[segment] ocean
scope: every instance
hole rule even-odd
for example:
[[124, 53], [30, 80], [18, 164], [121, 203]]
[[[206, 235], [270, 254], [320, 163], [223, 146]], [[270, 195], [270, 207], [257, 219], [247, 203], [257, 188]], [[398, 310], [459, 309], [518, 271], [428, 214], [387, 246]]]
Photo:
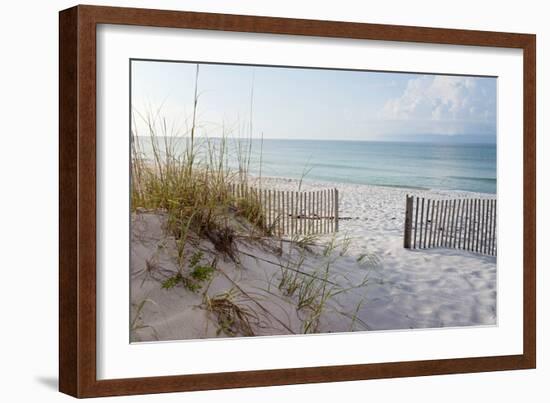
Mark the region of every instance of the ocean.
[[[412, 142], [355, 141], [325, 140], [301, 140], [265, 139], [261, 140], [252, 140], [250, 169], [253, 174], [259, 174], [261, 149], [261, 175], [268, 176], [299, 178], [305, 174], [304, 180], [314, 180], [422, 189], [467, 191], [496, 194], [496, 144], [459, 144]], [[234, 148], [237, 141], [230, 140]], [[229, 165], [235, 165], [235, 161], [230, 161]]]

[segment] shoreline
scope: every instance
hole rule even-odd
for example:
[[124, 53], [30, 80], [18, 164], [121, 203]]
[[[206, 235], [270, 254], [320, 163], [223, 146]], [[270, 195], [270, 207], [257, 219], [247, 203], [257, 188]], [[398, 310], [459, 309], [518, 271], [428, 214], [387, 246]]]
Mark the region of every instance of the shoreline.
[[[382, 175], [372, 176], [368, 168], [353, 167], [353, 171], [346, 171], [347, 175], [332, 179], [331, 169], [321, 165], [315, 167], [315, 172], [319, 179], [306, 176], [302, 181], [309, 182], [324, 182], [334, 184], [350, 184], [364, 186], [376, 186], [407, 189], [414, 191], [426, 191], [468, 193], [491, 195], [496, 195], [498, 179], [490, 177], [491, 173], [487, 173], [483, 176], [470, 176], [456, 172], [449, 172], [445, 175], [432, 175], [428, 173], [417, 173], [418, 176], [411, 176], [410, 181], [414, 181], [414, 186], [406, 182], [408, 171], [401, 172], [401, 177], [395, 174], [395, 169], [385, 172], [382, 167]], [[300, 181], [299, 174], [303, 167], [299, 163], [299, 169], [294, 165], [296, 161], [289, 160], [288, 164], [297, 169], [291, 169], [292, 173], [283, 167], [287, 164], [286, 160], [277, 161], [259, 160], [254, 159], [249, 167], [255, 171], [246, 173], [251, 177], [258, 177], [260, 172], [264, 172], [262, 177], [269, 178], [291, 179], [296, 181]], [[238, 165], [232, 159], [227, 168], [233, 172], [238, 172]], [[344, 165], [335, 165], [336, 169], [349, 169]], [[349, 172], [361, 174], [353, 175]], [[359, 181], [354, 181], [355, 176]], [[150, 156], [144, 160], [150, 160]], [[263, 164], [260, 170], [259, 164]], [[281, 166], [284, 169], [276, 169]], [[382, 183], [371, 183], [378, 181]]]
[[[350, 182], [341, 182], [329, 181], [305, 178], [303, 180], [281, 176], [268, 175], [270, 176], [262, 176], [260, 181], [264, 181], [275, 183], [281, 183], [284, 185], [294, 184], [298, 185], [302, 180], [302, 185], [313, 191], [313, 187], [336, 188], [358, 187], [365, 188], [384, 189], [404, 191], [408, 191], [408, 194], [413, 195], [416, 193], [429, 193], [433, 194], [453, 196], [462, 195], [472, 197], [485, 198], [492, 199], [497, 198], [497, 193], [476, 192], [472, 191], [464, 190], [438, 189], [434, 189], [419, 187], [410, 187], [398, 185], [390, 185], [370, 184]], [[250, 182], [258, 182], [260, 178], [258, 175], [248, 174], [252, 181]]]

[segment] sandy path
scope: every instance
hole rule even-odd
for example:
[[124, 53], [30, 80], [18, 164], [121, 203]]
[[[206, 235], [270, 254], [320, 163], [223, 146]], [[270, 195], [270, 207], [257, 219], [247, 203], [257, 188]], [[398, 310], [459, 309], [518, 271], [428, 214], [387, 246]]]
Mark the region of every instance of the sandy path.
[[[318, 248], [316, 254], [307, 253], [305, 262], [300, 269], [310, 273], [317, 273], [330, 261], [330, 280], [339, 285], [338, 289], [352, 288], [335, 296], [328, 301], [321, 317], [318, 332], [343, 332], [353, 330], [376, 330], [491, 325], [496, 325], [496, 258], [453, 249], [408, 250], [403, 248], [402, 232], [406, 194], [444, 198], [472, 196], [485, 197], [490, 195], [453, 192], [438, 192], [360, 185], [305, 182], [301, 185], [304, 190], [338, 186], [341, 195], [340, 216], [350, 218], [341, 221], [337, 239], [352, 238], [349, 250], [341, 257], [337, 251], [333, 256], [322, 257]], [[175, 272], [173, 239], [167, 238], [162, 227], [163, 217], [158, 214], [145, 213], [132, 216], [132, 271], [131, 292], [133, 317], [137, 317], [133, 341], [188, 339], [223, 336], [213, 314], [204, 309], [204, 301], [200, 293], [192, 293], [182, 288], [167, 290], [161, 289], [158, 272]], [[238, 286], [249, 298], [240, 295], [239, 303], [259, 314], [253, 325], [255, 335], [268, 335], [302, 333], [304, 315], [296, 311], [296, 299], [284, 295], [277, 287], [281, 274], [280, 267], [268, 263], [264, 260], [284, 263], [288, 258], [288, 248], [280, 257], [274, 257], [273, 251], [240, 243], [239, 249], [260, 259], [242, 255], [239, 267], [228, 261], [220, 262], [218, 267], [224, 272], [217, 275], [208, 289], [208, 295], [216, 295]], [[263, 186], [269, 188], [297, 190], [298, 181], [276, 178], [263, 178]], [[153, 262], [158, 274], [153, 276], [145, 270], [149, 262]], [[366, 286], [353, 289], [365, 279], [369, 278]], [[326, 236], [320, 241], [327, 241], [331, 236]], [[138, 313], [139, 304], [146, 301]], [[290, 259], [297, 258], [294, 250]]]
[[[337, 187], [340, 194], [340, 216], [352, 218], [340, 222], [340, 238], [346, 235], [353, 239], [347, 256], [357, 257], [365, 253], [374, 256], [379, 263], [371, 272], [367, 289], [355, 290], [337, 299], [340, 310], [357, 304], [363, 299], [357, 315], [370, 330], [465, 326], [476, 325], [496, 325], [496, 295], [497, 289], [496, 258], [453, 249], [408, 250], [403, 248], [403, 227], [405, 200], [407, 194], [434, 198], [489, 197], [493, 195], [466, 192], [430, 191], [363, 185], [314, 182], [302, 182], [302, 190]], [[297, 190], [299, 182], [280, 178], [263, 178], [263, 186]], [[351, 262], [337, 262], [338, 269], [357, 284], [364, 274], [360, 271], [355, 271]]]

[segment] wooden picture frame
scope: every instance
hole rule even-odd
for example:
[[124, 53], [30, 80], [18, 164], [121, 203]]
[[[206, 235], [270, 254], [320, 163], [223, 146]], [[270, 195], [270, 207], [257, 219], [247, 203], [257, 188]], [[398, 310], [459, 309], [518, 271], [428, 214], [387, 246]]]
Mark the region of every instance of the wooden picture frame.
[[[59, 245], [59, 390], [75, 397], [88, 397], [311, 383], [535, 368], [536, 360], [536, 285], [535, 281], [536, 253], [536, 152], [535, 148], [536, 96], [535, 58], [536, 44], [535, 35], [402, 26], [188, 12], [87, 6], [77, 6], [60, 12], [59, 97], [60, 124], [59, 195], [60, 232]], [[96, 74], [96, 28], [97, 24], [110, 24], [311, 36], [490, 47], [523, 49], [523, 145], [524, 188], [523, 193], [523, 354], [515, 355], [302, 368], [296, 368], [141, 378], [97, 380], [96, 375]]]

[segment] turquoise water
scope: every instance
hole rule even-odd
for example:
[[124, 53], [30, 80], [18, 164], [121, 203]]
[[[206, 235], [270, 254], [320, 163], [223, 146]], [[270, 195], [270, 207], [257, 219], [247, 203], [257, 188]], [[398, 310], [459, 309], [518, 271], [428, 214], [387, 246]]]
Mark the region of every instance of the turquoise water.
[[252, 140], [251, 172], [259, 174], [259, 155], [262, 148], [262, 175], [283, 177], [300, 178], [303, 173], [307, 172], [306, 179], [315, 180], [426, 189], [433, 189], [496, 193], [496, 144], [460, 144], [350, 141], [326, 140], [290, 140], [264, 139], [263, 144], [258, 140]]
[[[496, 144], [451, 144], [383, 142], [288, 140], [263, 140], [262, 174], [266, 176], [300, 177], [304, 170], [308, 171], [306, 179], [365, 184], [433, 189], [458, 190], [489, 193], [496, 193]], [[259, 149], [259, 142], [253, 141], [253, 150]]]

